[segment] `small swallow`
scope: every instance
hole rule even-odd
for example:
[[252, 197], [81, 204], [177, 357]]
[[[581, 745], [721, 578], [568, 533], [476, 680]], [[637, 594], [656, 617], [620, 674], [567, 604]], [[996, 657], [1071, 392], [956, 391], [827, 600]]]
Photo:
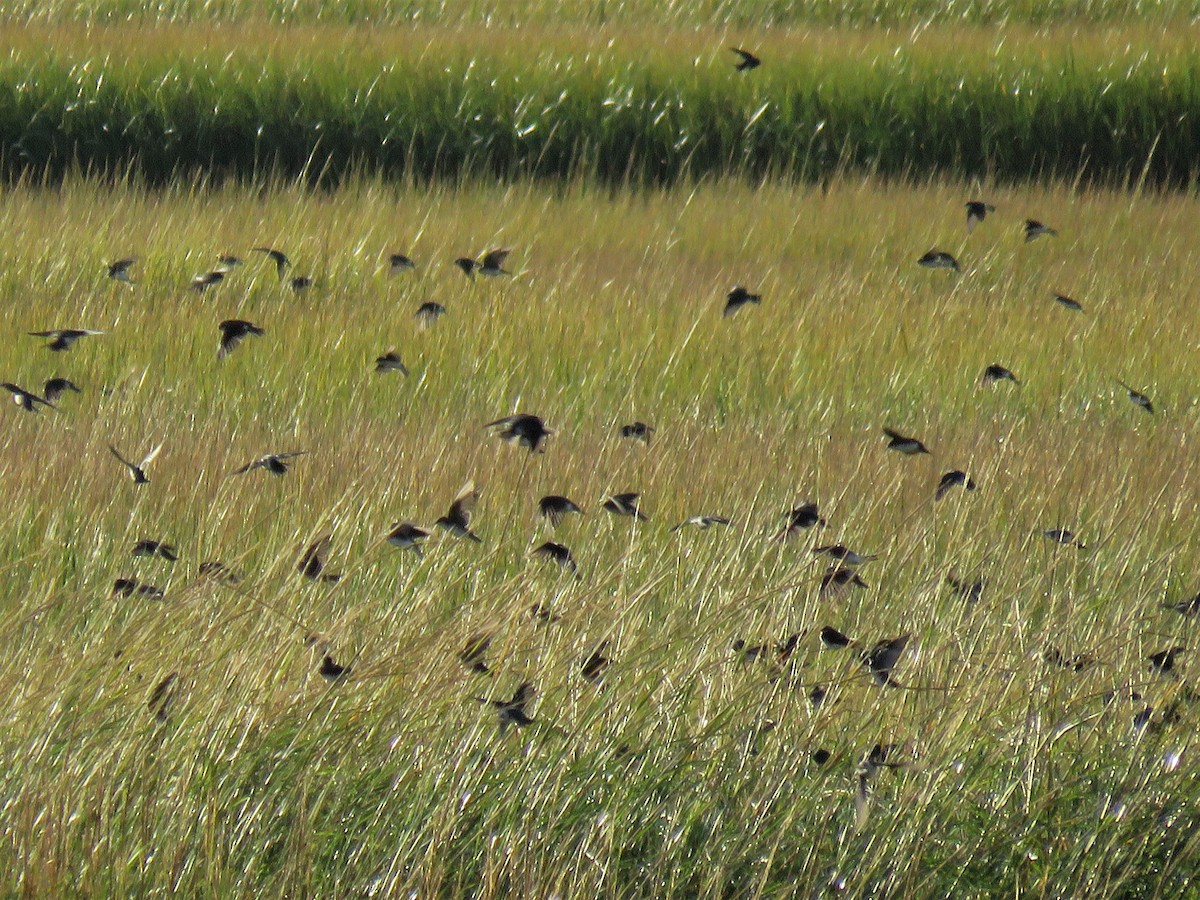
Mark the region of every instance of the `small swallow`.
[[846, 567], [831, 566], [822, 577], [820, 592], [825, 593], [839, 593], [851, 586], [863, 589], [868, 588], [867, 582], [863, 581], [854, 569]]
[[430, 536], [430, 532], [410, 522], [399, 522], [392, 525], [390, 530], [386, 537], [388, 543], [400, 549], [412, 549], [419, 558], [423, 558], [423, 551], [418, 542]]
[[237, 319], [231, 319], [220, 322], [218, 326], [221, 333], [221, 338], [217, 355], [217, 359], [222, 359], [232, 353], [243, 340], [249, 335], [260, 336], [265, 335], [265, 330], [248, 321]]
[[1055, 236], [1059, 233], [1054, 229], [1036, 220], [1030, 219], [1026, 219], [1024, 227], [1024, 235], [1027, 242], [1042, 236]]
[[178, 558], [178, 551], [172, 544], [150, 539], [144, 539], [136, 541], [131, 554], [135, 556], [153, 557], [157, 556], [169, 562], [175, 562]]
[[815, 546], [811, 552], [815, 555], [825, 555], [840, 562], [847, 567], [857, 567], [879, 558], [875, 554], [860, 554], [840, 544]]
[[330, 574], [325, 572], [325, 563], [323, 559], [328, 550], [331, 543], [331, 535], [325, 535], [312, 543], [305, 550], [297, 564], [297, 570], [301, 576], [309, 580], [332, 584], [341, 580], [341, 574]]
[[150, 483], [144, 469], [154, 460], [161, 450], [165, 442], [161, 442], [152, 450], [137, 465], [124, 458], [112, 444], [107, 445], [109, 450], [116, 459], [128, 468], [131, 477], [136, 485]]
[[983, 222], [989, 212], [995, 212], [995, 206], [982, 201], [975, 200], [969, 201], [965, 204], [966, 212], [967, 229], [970, 233], [978, 223]]
[[473, 481], [468, 481], [460, 490], [454, 499], [446, 514], [436, 520], [435, 525], [448, 531], [456, 537], [468, 539], [477, 543], [482, 543], [481, 539], [469, 529], [472, 513], [481, 496]]
[[751, 664], [765, 657], [770, 647], [766, 642], [750, 645], [743, 639], [739, 638], [733, 641], [731, 648], [737, 656], [738, 663], [743, 666]]
[[132, 283], [129, 277], [129, 268], [137, 261], [136, 257], [131, 257], [117, 260], [107, 264], [107, 277], [110, 279], [127, 283]]
[[723, 317], [730, 317], [748, 304], [761, 304], [761, 294], [752, 293], [743, 286], [738, 285], [731, 289], [727, 295], [726, 303], [723, 310]]
[[147, 710], [154, 714], [155, 719], [161, 723], [165, 722], [169, 717], [170, 708], [174, 699], [179, 677], [178, 672], [171, 672], [156, 684], [150, 695], [147, 704]]
[[1071, 311], [1082, 312], [1083, 308], [1081, 304], [1075, 300], [1063, 294], [1055, 293], [1054, 300]]
[[414, 315], [422, 328], [426, 328], [432, 325], [442, 316], [447, 312], [446, 307], [439, 303], [432, 301], [423, 302]]
[[1179, 676], [1175, 675], [1175, 659], [1179, 654], [1186, 652], [1186, 648], [1181, 646], [1175, 646], [1168, 649], [1154, 653], [1147, 658], [1153, 672], [1175, 678]]
[[883, 433], [889, 440], [888, 449], [893, 450], [905, 455], [931, 454], [921, 441], [911, 437], [907, 437], [885, 426]]
[[741, 60], [735, 64], [736, 71], [748, 71], [756, 68], [761, 65], [761, 61], [757, 56], [750, 52], [740, 48], [734, 47], [729, 47], [730, 51], [736, 54]]
[[603, 502], [602, 508], [616, 516], [632, 517], [637, 521], [646, 521], [650, 519], [639, 509], [639, 500], [640, 494], [635, 492], [625, 492], [612, 495]]
[[52, 404], [58, 400], [68, 391], [78, 393], [82, 393], [80, 388], [68, 379], [60, 377], [53, 377], [46, 381], [44, 387], [43, 395], [48, 403]]
[[1117, 382], [1123, 389], [1127, 391], [1129, 399], [1132, 403], [1146, 411], [1149, 414], [1154, 415], [1154, 408], [1152, 402], [1148, 396], [1134, 389], [1118, 379]]
[[297, 276], [290, 279], [288, 283], [290, 288], [293, 292], [298, 294], [310, 288], [314, 283], [313, 277], [305, 276]]
[[406, 377], [410, 373], [393, 348], [389, 348], [389, 350], [375, 359], [375, 373], [399, 372]]
[[412, 259], [406, 255], [399, 253], [393, 253], [389, 255], [389, 269], [388, 273], [389, 277], [394, 277], [402, 273], [407, 270], [416, 270], [416, 265]]
[[876, 684], [880, 686], [886, 686], [895, 683], [892, 678], [891, 673], [909, 643], [910, 635], [906, 634], [899, 637], [880, 641], [869, 650], [863, 653], [861, 659], [863, 665], [867, 668]]
[[1008, 380], [1019, 386], [1020, 382], [1016, 377], [1012, 371], [1001, 365], [997, 364], [991, 364], [986, 367], [982, 374], [981, 381], [984, 385], [991, 384], [1003, 380]]
[[954, 487], [961, 485], [965, 491], [975, 491], [976, 483], [963, 470], [952, 470], [945, 473], [941, 478], [935, 492], [935, 501], [939, 501]]
[[553, 527], [557, 527], [566, 515], [572, 513], [583, 515], [583, 510], [567, 497], [558, 495], [546, 495], [539, 500], [538, 505], [539, 513], [549, 521]]
[[651, 441], [651, 437], [656, 429], [652, 426], [640, 421], [636, 421], [633, 423], [620, 426], [621, 437], [627, 439], [640, 440], [649, 445]]
[[531, 453], [539, 452], [546, 437], [552, 435], [552, 431], [546, 428], [543, 420], [536, 415], [519, 413], [486, 424], [485, 429], [498, 429], [499, 436], [506, 441], [515, 442], [520, 446], [528, 448]]
[[849, 637], [832, 626], [823, 626], [819, 636], [822, 644], [827, 648], [834, 649], [838, 649], [846, 647], [857, 643]]
[[697, 515], [688, 518], [671, 528], [670, 531], [675, 532], [689, 526], [704, 530], [716, 525], [728, 526], [731, 522], [728, 518], [717, 515]]
[[551, 541], [546, 541], [531, 551], [531, 555], [544, 557], [555, 562], [560, 566], [567, 569], [573, 573], [578, 574], [577, 565], [570, 549], [565, 545]]
[[232, 269], [243, 264], [244, 260], [236, 255], [230, 254], [222, 254], [217, 257], [218, 265], [217, 270], [223, 274], [227, 273]]
[[198, 293], [202, 293], [208, 289], [224, 280], [226, 273], [219, 270], [214, 270], [193, 276], [190, 283], [192, 290]]
[[252, 251], [263, 253], [270, 257], [276, 263], [278, 277], [281, 282], [284, 280], [287, 269], [291, 264], [289, 259], [285, 253], [281, 251], [266, 247], [253, 247]]
[[936, 269], [951, 269], [955, 271], [960, 271], [960, 267], [958, 261], [950, 253], [932, 248], [918, 259], [917, 264], [922, 267]]
[[1050, 540], [1063, 545], [1073, 546], [1077, 549], [1082, 550], [1086, 549], [1085, 544], [1077, 540], [1075, 534], [1069, 530], [1064, 528], [1052, 528], [1043, 531], [1042, 535]]
[[242, 576], [221, 562], [214, 560], [203, 562], [199, 567], [198, 573], [201, 577], [210, 579], [227, 585], [234, 586], [242, 582]]
[[831, 757], [831, 752], [823, 748], [819, 748], [810, 755], [811, 762], [818, 767], [823, 766], [828, 762]]
[[9, 391], [12, 395], [15, 403], [27, 411], [36, 413], [38, 403], [57, 410], [55, 403], [36, 395], [12, 383], [4, 383], [0, 386]]
[[554, 623], [560, 621], [562, 617], [551, 610], [547, 605], [540, 603], [535, 603], [528, 608], [526, 614], [537, 622], [544, 624]]
[[339, 664], [334, 661], [333, 657], [329, 655], [325, 655], [318, 669], [319, 674], [324, 678], [332, 682], [336, 682], [342, 679], [349, 674], [351, 668]]
[[477, 702], [492, 706], [497, 712], [499, 719], [499, 726], [500, 736], [503, 737], [509, 726], [523, 727], [533, 724], [534, 720], [526, 712], [527, 703], [535, 696], [536, 690], [531, 682], [523, 682], [517, 689], [509, 700], [498, 700], [481, 697], [476, 697]]
[[307, 454], [311, 451], [295, 451], [279, 454], [268, 454], [242, 466], [230, 473], [231, 475], [240, 475], [260, 468], [276, 476], [282, 476], [288, 472], [291, 464], [286, 461]]
[[1163, 608], [1170, 609], [1186, 617], [1195, 617], [1200, 614], [1200, 593], [1189, 598], [1172, 604], [1168, 603], [1162, 604]]
[[979, 577], [972, 581], [961, 580], [954, 572], [946, 575], [946, 583], [960, 598], [970, 604], [974, 604], [980, 600], [986, 583]]
[[507, 249], [497, 249], [486, 253], [479, 262], [478, 268], [479, 274], [489, 277], [493, 277], [512, 274], [501, 267], [511, 251]]
[[610, 640], [604, 640], [584, 661], [581, 666], [581, 674], [584, 679], [597, 686], [601, 683], [611, 660], [603, 654], [610, 644]]
[[1056, 668], [1068, 669], [1076, 673], [1081, 672], [1097, 664], [1097, 659], [1087, 654], [1077, 654], [1068, 656], [1052, 645], [1048, 645], [1043, 649], [1042, 660], [1049, 666]]
[[161, 588], [140, 582], [134, 578], [118, 578], [114, 583], [111, 593], [112, 597], [129, 597], [133, 596], [160, 599], [164, 597], [165, 592]]
[[475, 270], [479, 265], [473, 258], [461, 257], [454, 260], [454, 264], [463, 271], [469, 279], [473, 279]]
[[787, 521], [783, 528], [773, 536], [772, 540], [779, 542], [784, 541], [803, 530], [816, 526], [824, 527], [827, 523], [825, 519], [819, 515], [818, 506], [815, 502], [806, 502], [792, 509], [787, 516]]
[[103, 331], [84, 329], [53, 329], [44, 331], [30, 332], [28, 335], [52, 339], [45, 345], [46, 349], [56, 352], [62, 352], [68, 350], [75, 342], [84, 337], [91, 336], [104, 335]]
[[491, 636], [487, 634], [478, 634], [470, 637], [458, 655], [459, 661], [471, 671], [477, 674], [490, 674], [490, 670], [485, 661], [485, 657], [491, 643]]

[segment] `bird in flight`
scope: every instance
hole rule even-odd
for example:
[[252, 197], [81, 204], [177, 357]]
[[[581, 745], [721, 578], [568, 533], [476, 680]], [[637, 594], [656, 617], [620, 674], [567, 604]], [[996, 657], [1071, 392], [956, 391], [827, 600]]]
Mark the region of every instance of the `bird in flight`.
[[879, 558], [874, 554], [861, 554], [841, 544], [834, 544], [814, 547], [812, 553], [817, 556], [824, 555], [839, 562], [846, 567], [854, 568]]
[[937, 269], [951, 269], [955, 271], [960, 271], [960, 267], [958, 261], [950, 253], [932, 248], [918, 259], [917, 264], [923, 267]]
[[559, 495], [545, 495], [538, 502], [539, 513], [549, 521], [553, 527], [557, 527], [562, 521], [565, 516], [571, 513], [583, 515], [583, 510], [567, 497]]
[[1155, 411], [1151, 400], [1147, 395], [1136, 390], [1118, 379], [1117, 382], [1121, 387], [1127, 391], [1129, 399], [1132, 403], [1146, 411], [1149, 414], [1153, 415]]
[[119, 281], [132, 285], [129, 275], [129, 270], [137, 260], [136, 257], [130, 257], [117, 260], [107, 264], [107, 277], [112, 280]]
[[132, 551], [132, 556], [143, 557], [159, 557], [169, 562], [175, 562], [178, 558], [178, 551], [174, 546], [168, 543], [152, 539], [141, 539], [136, 542]]
[[715, 525], [721, 525], [726, 526], [730, 524], [730, 520], [725, 517], [717, 515], [697, 515], [688, 518], [671, 528], [672, 532], [678, 531], [686, 527], [695, 527], [701, 530], [707, 529]]
[[565, 545], [551, 541], [547, 541], [532, 550], [531, 555], [547, 558], [573, 573], [578, 574], [576, 562], [570, 549]]
[[995, 206], [983, 201], [974, 200], [969, 201], [965, 204], [966, 212], [967, 229], [970, 233], [978, 223], [983, 222], [987, 214], [995, 211]]
[[388, 543], [401, 549], [412, 549], [419, 558], [423, 557], [423, 551], [418, 542], [430, 536], [430, 532], [410, 522], [400, 522], [393, 524], [386, 538]]
[[384, 373], [397, 371], [406, 376], [410, 373], [393, 348], [389, 348], [387, 352], [376, 358], [375, 363], [375, 373]]
[[446, 514], [436, 520], [435, 525], [448, 531], [457, 537], [468, 539], [481, 544], [481, 539], [470, 530], [469, 526], [473, 511], [481, 496], [473, 481], [468, 481], [460, 490], [454, 499]]
[[636, 492], [625, 492], [612, 495], [603, 502], [602, 508], [616, 516], [630, 517], [638, 521], [648, 521], [648, 517], [639, 509], [639, 500], [640, 494]]
[[788, 512], [786, 523], [781, 530], [774, 535], [772, 540], [782, 542], [804, 530], [817, 526], [823, 527], [827, 524], [825, 519], [820, 516], [817, 504], [813, 502], [806, 502]]
[[752, 53], [743, 49], [731, 46], [730, 51], [734, 53], [739, 57], [739, 61], [735, 65], [736, 70], [741, 71], [748, 71], [756, 68], [761, 65], [761, 59]]
[[542, 418], [531, 414], [519, 413], [488, 423], [484, 428], [495, 429], [501, 438], [529, 449], [530, 453], [539, 452], [546, 437], [554, 433], [545, 427]]
[[975, 491], [976, 483], [963, 470], [952, 470], [945, 473], [941, 478], [935, 492], [935, 501], [941, 500], [949, 490], [961, 485], [966, 491]]
[[281, 476], [289, 472], [290, 464], [286, 461], [307, 454], [311, 451], [293, 451], [285, 453], [265, 455], [234, 470], [230, 475], [237, 475], [244, 474], [252, 470], [260, 468], [276, 476]]
[[1054, 296], [1054, 300], [1066, 308], [1073, 311], [1082, 312], [1083, 308], [1079, 302], [1063, 294], [1057, 293]]
[[397, 253], [393, 253], [389, 255], [389, 267], [388, 274], [390, 278], [396, 276], [407, 270], [415, 270], [416, 266], [413, 260], [405, 254]]
[[280, 281], [284, 280], [287, 270], [291, 263], [285, 252], [266, 247], [253, 247], [253, 251], [265, 254], [275, 262], [278, 276]]
[[28, 412], [36, 413], [38, 404], [57, 409], [53, 402], [30, 392], [13, 383], [2, 383], [0, 386], [7, 390], [12, 394], [14, 402]]
[[905, 436], [885, 426], [883, 433], [889, 439], [888, 448], [905, 455], [931, 454], [921, 441], [914, 438]]
[[124, 458], [118, 450], [111, 444], [107, 446], [113, 456], [129, 470], [132, 479], [136, 485], [142, 485], [150, 482], [144, 471], [160, 452], [165, 442], [161, 442], [139, 462], [135, 464]]
[[318, 670], [319, 674], [324, 678], [332, 682], [339, 681], [349, 674], [350, 668], [347, 666], [337, 664], [331, 655], [325, 655], [323, 658]]
[[62, 377], [52, 377], [45, 382], [43, 395], [48, 402], [54, 403], [66, 393], [69, 392], [82, 393], [81, 389], [70, 380]]
[[602, 683], [604, 675], [611, 661], [604, 653], [611, 642], [605, 639], [596, 648], [584, 661], [581, 666], [581, 674], [583, 678], [594, 685], [598, 686]]
[[330, 574], [325, 572], [325, 567], [324, 557], [328, 550], [331, 543], [331, 535], [325, 535], [312, 543], [306, 548], [297, 565], [297, 570], [305, 579], [326, 583], [337, 583], [341, 578], [341, 574]]
[[292, 291], [298, 294], [308, 289], [314, 284], [314, 280], [309, 276], [297, 276], [290, 279], [289, 284]]
[[432, 325], [443, 315], [447, 312], [446, 307], [439, 303], [432, 301], [423, 302], [414, 315], [422, 328], [426, 328]]
[[622, 425], [620, 429], [620, 434], [624, 438], [642, 441], [649, 446], [652, 434], [657, 430], [652, 426], [640, 421], [636, 421], [630, 424]]
[[998, 381], [1007, 380], [1019, 386], [1020, 382], [1011, 370], [999, 364], [991, 364], [986, 367], [981, 377], [981, 382], [985, 385], [992, 384]]
[[49, 338], [50, 342], [45, 345], [46, 349], [56, 352], [62, 352], [68, 350], [77, 341], [84, 337], [102, 335], [103, 331], [84, 329], [54, 329], [42, 331], [30, 332], [30, 336]]
[[526, 706], [536, 693], [532, 683], [527, 681], [519, 686], [509, 700], [500, 700], [476, 697], [477, 702], [491, 706], [496, 710], [499, 720], [499, 736], [503, 737], [509, 726], [523, 727], [533, 724], [534, 720], [526, 713]]
[[880, 686], [896, 685], [892, 677], [892, 671], [909, 643], [911, 635], [907, 634], [895, 638], [881, 640], [861, 655], [861, 663], [867, 668], [876, 684]]
[[1026, 219], [1024, 227], [1024, 233], [1026, 242], [1032, 241], [1039, 237], [1046, 236], [1055, 236], [1059, 233], [1054, 229], [1045, 225], [1039, 221], [1031, 219]]
[[1077, 549], [1082, 550], [1086, 549], [1085, 544], [1077, 539], [1075, 534], [1068, 529], [1060, 527], [1043, 530], [1042, 535], [1052, 541], [1063, 545], [1072, 546]]
[[726, 302], [723, 311], [723, 317], [730, 317], [748, 304], [761, 304], [761, 294], [752, 293], [743, 286], [738, 285], [732, 288], [727, 295]]
[[455, 263], [469, 278], [473, 278], [476, 272], [487, 277], [493, 277], [513, 274], [503, 268], [503, 263], [510, 254], [512, 250], [504, 249], [497, 249], [487, 253], [478, 261], [471, 258], [463, 257], [456, 259]]
[[459, 660], [471, 671], [483, 675], [490, 674], [490, 670], [486, 663], [486, 655], [491, 643], [491, 634], [481, 633], [470, 637], [458, 655]]
[[261, 336], [265, 334], [265, 330], [246, 320], [232, 319], [220, 322], [218, 326], [221, 333], [221, 338], [217, 358], [222, 359], [232, 353], [247, 336]]
[[868, 585], [851, 566], [830, 566], [822, 578], [820, 589], [821, 594], [839, 595], [850, 587], [856, 587], [860, 589], [868, 589]]
[[191, 283], [191, 289], [198, 293], [202, 293], [208, 289], [224, 280], [226, 273], [220, 270], [214, 270], [193, 276]]

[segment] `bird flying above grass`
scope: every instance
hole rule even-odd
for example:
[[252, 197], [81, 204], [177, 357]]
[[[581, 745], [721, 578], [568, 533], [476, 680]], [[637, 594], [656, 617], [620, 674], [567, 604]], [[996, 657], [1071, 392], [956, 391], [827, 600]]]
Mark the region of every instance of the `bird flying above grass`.
[[2, 383], [0, 386], [9, 391], [12, 395], [14, 403], [28, 412], [37, 413], [37, 405], [43, 405], [53, 409], [58, 409], [53, 402], [30, 392], [13, 383]]
[[536, 415], [519, 413], [496, 420], [485, 425], [485, 429], [495, 429], [502, 439], [525, 447], [532, 453], [539, 452], [546, 437], [554, 433], [547, 429], [542, 419]]
[[217, 355], [218, 359], [222, 359], [232, 353], [247, 336], [263, 336], [266, 330], [246, 320], [230, 319], [219, 323], [218, 327], [221, 333], [221, 338]]
[[161, 442], [140, 461], [136, 464], [124, 458], [118, 450], [111, 444], [107, 445], [111, 454], [129, 470], [130, 476], [136, 485], [142, 485], [150, 482], [144, 470], [155, 460], [165, 443]]
[[83, 337], [101, 335], [106, 332], [96, 330], [84, 329], [54, 329], [32, 332], [28, 335], [52, 339], [45, 345], [46, 349], [56, 352], [62, 352], [71, 348], [73, 344]]
[[730, 51], [734, 53], [739, 57], [739, 61], [735, 65], [736, 70], [745, 72], [755, 69], [761, 65], [761, 59], [754, 54], [744, 49], [736, 47], [729, 47]]

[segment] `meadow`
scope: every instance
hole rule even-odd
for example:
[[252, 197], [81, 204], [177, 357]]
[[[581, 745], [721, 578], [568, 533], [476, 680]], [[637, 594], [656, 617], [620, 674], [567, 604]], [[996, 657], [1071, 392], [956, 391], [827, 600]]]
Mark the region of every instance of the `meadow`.
[[[782, 896], [804, 893], [1176, 895], [1192, 890], [1198, 790], [1191, 765], [1195, 658], [1181, 653], [1175, 678], [1150, 671], [1147, 656], [1175, 645], [1194, 649], [1192, 621], [1166, 608], [1196, 593], [1194, 519], [1200, 492], [1194, 449], [1198, 207], [1188, 193], [941, 180], [905, 184], [849, 173], [822, 186], [715, 178], [661, 189], [615, 190], [590, 181], [500, 184], [469, 179], [416, 186], [363, 177], [323, 191], [295, 182], [157, 187], [84, 178], [7, 190], [0, 199], [0, 319], [9, 338], [4, 378], [35, 391], [50, 376], [70, 377], [82, 390], [35, 414], [7, 404], [0, 456], [8, 509], [0, 567], [5, 598], [2, 891], [29, 896], [199, 895]], [[481, 488], [473, 544], [433, 528], [422, 559], [383, 540], [397, 520], [431, 526], [468, 479]], [[825, 649], [817, 634], [827, 625], [870, 644], [910, 633], [891, 686], [875, 684], [852, 649]], [[827, 561], [811, 548], [837, 541], [881, 557], [859, 568], [867, 588], [822, 592]], [[554, 432], [539, 455], [496, 439], [483, 425], [519, 410], [541, 415]], [[499, 730], [497, 710], [475, 699], [507, 698], [525, 680], [535, 685], [530, 725]], [[507, 246], [512, 277], [467, 279], [452, 260]], [[218, 361], [218, 321], [244, 317], [266, 330]], [[314, 286], [294, 295], [255, 246], [280, 246]], [[565, 493], [587, 511], [553, 529], [536, 515], [539, 496]], [[64, 326], [105, 331], [56, 354], [25, 333]], [[813, 500], [829, 524], [774, 542], [791, 508]], [[328, 534], [330, 584], [296, 573], [304, 547]], [[302, 451], [287, 475], [232, 471], [269, 452]], [[600, 501], [621, 490], [640, 492], [644, 523], [604, 513]], [[188, 285], [226, 252], [246, 259], [204, 294]], [[885, 425], [921, 438], [932, 455], [907, 457], [886, 449]], [[548, 538], [572, 548], [579, 578], [530, 552]], [[151, 537], [177, 546], [178, 562], [132, 557], [133, 543]], [[934, 245], [957, 256], [962, 272], [919, 268], [915, 260]], [[136, 459], [164, 443], [137, 486], [107, 447]], [[933, 501], [940, 475], [957, 467], [978, 484]], [[725, 293], [739, 282], [763, 300], [724, 318]], [[962, 203], [978, 196], [997, 208], [968, 235]], [[117, 578], [137, 578], [165, 596], [112, 596]], [[490, 638], [483, 675], [459, 657], [478, 636]], [[610, 662], [599, 684], [581, 677], [582, 666], [599, 647]], [[410, 372], [377, 374], [373, 360], [393, 346]], [[670, 529], [697, 513], [727, 516], [729, 527]], [[212, 559], [243, 575], [235, 586], [199, 575]], [[1022, 383], [980, 384], [989, 363], [1008, 365]], [[106, 278], [106, 263], [130, 254], [132, 286]], [[1053, 224], [1059, 235], [1025, 242], [1025, 217]], [[619, 435], [635, 419], [655, 426], [649, 445]], [[428, 329], [413, 314], [431, 299], [448, 311]], [[1153, 416], [1131, 403], [1119, 378], [1153, 398]], [[391, 252], [410, 254], [418, 268], [388, 277]], [[1084, 550], [1045, 538], [1056, 527], [1072, 529]], [[319, 672], [326, 653], [349, 671], [334, 681]], [[977, 599], [955, 592], [946, 577], [982, 585]], [[775, 645], [794, 633], [795, 653], [777, 662]], [[1081, 313], [1053, 301], [1055, 291], [1079, 300]]]

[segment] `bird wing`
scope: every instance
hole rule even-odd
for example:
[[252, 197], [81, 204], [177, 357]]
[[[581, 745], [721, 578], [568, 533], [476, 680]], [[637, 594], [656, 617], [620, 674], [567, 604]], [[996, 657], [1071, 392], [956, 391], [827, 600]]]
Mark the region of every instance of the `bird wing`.
[[512, 250], [505, 249], [496, 249], [485, 254], [482, 259], [482, 266], [488, 268], [500, 268]]
[[146, 455], [139, 465], [139, 468], [145, 468], [155, 459], [161, 450], [165, 442], [166, 441], [160, 443]]
[[114, 457], [128, 468], [133, 469], [137, 467], [132, 463], [124, 458], [112, 444], [108, 444], [108, 448]]

